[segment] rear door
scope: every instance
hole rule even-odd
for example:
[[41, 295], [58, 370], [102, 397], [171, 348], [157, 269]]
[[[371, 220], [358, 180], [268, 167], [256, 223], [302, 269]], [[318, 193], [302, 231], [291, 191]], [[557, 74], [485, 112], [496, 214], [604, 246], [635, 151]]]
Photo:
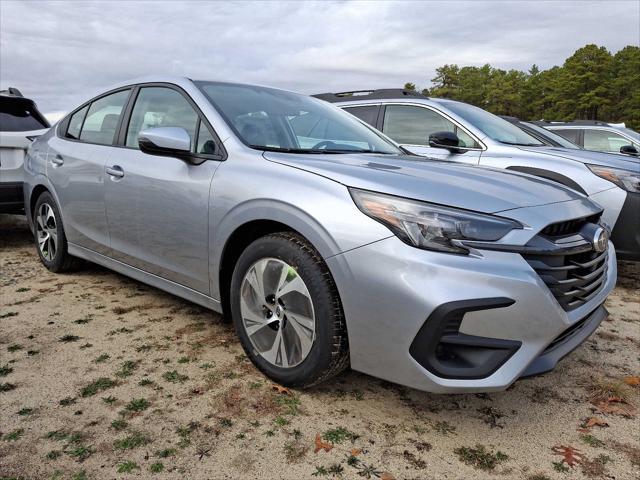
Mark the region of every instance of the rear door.
[[47, 175], [53, 186], [61, 207], [67, 241], [102, 254], [110, 254], [110, 243], [105, 210], [105, 179], [104, 166], [114, 149], [113, 145], [124, 107], [132, 89], [124, 89], [104, 95], [79, 109], [60, 124], [57, 137], [52, 138], [48, 155]]
[[[181, 90], [171, 85], [150, 85], [137, 88], [135, 101], [129, 108], [129, 118], [120, 135], [122, 148], [118, 148], [105, 166], [106, 176], [106, 208], [114, 259], [209, 295], [208, 246], [208, 212], [211, 182], [221, 159], [219, 142], [189, 97]], [[192, 151], [204, 161], [197, 165], [174, 157], [151, 155], [141, 152], [138, 146], [139, 131], [154, 127], [182, 127], [188, 132], [192, 140]]]
[[[479, 163], [481, 149], [479, 144], [465, 131], [459, 126], [439, 112], [425, 106], [397, 104], [388, 104], [383, 107], [384, 111], [380, 114], [382, 118], [382, 132], [411, 152], [420, 155], [436, 159], [475, 164]], [[461, 142], [459, 146], [470, 149], [463, 153], [452, 153], [446, 149], [429, 147], [429, 135], [444, 131], [456, 133]]]

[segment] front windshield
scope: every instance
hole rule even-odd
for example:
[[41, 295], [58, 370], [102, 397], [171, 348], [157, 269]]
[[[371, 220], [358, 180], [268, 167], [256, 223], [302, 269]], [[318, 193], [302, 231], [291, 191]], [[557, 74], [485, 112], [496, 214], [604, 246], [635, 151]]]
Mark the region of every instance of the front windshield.
[[403, 153], [397, 147], [351, 115], [319, 99], [276, 89], [255, 86], [213, 82], [195, 82], [238, 136], [247, 145], [256, 149], [300, 153], [352, 153], [356, 152], [390, 154], [398, 154]]
[[629, 136], [639, 142], [640, 142], [640, 133], [628, 128], [622, 128], [621, 130], [624, 132]]
[[543, 128], [537, 125], [526, 122], [523, 122], [528, 128], [537, 132], [544, 138], [547, 138], [564, 148], [573, 149], [582, 149], [579, 146], [571, 142], [565, 138], [549, 130]]
[[471, 124], [490, 138], [501, 143], [513, 145], [528, 146], [543, 146], [543, 144], [535, 138], [525, 132], [518, 127], [499, 117], [477, 107], [467, 104], [447, 101], [444, 105], [450, 110]]

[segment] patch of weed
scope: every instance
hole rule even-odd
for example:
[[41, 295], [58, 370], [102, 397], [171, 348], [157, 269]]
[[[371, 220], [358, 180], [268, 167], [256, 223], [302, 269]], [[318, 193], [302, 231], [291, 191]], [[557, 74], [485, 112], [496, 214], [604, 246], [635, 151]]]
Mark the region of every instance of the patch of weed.
[[336, 444], [342, 443], [346, 440], [351, 440], [352, 442], [361, 436], [351, 432], [342, 426], [337, 428], [328, 430], [323, 433], [322, 437], [326, 440]]
[[130, 360], [124, 362], [121, 366], [120, 370], [116, 371], [116, 376], [121, 378], [125, 378], [131, 376], [138, 366], [139, 362]]
[[15, 441], [19, 440], [22, 436], [24, 432], [24, 429], [17, 429], [13, 431], [4, 435], [3, 440], [6, 441]]
[[95, 359], [94, 360], [93, 362], [96, 363], [102, 363], [108, 360], [110, 357], [109, 355], [105, 353], [106, 354], [102, 354]]
[[71, 334], [65, 334], [65, 335], [59, 338], [59, 341], [63, 343], [75, 342], [81, 339], [79, 336]]
[[139, 470], [140, 468], [135, 462], [131, 461], [124, 461], [126, 462], [122, 462], [117, 465], [117, 472], [120, 473], [130, 473], [134, 471], [135, 470]]
[[59, 450], [52, 450], [47, 453], [45, 457], [49, 460], [54, 460], [58, 458], [62, 455], [63, 452]]
[[167, 458], [175, 455], [177, 451], [173, 448], [168, 448], [170, 449], [166, 449], [155, 452], [155, 456], [162, 458]]
[[83, 398], [92, 396], [102, 391], [112, 388], [117, 385], [117, 382], [107, 377], [101, 377], [99, 378], [83, 388], [81, 391], [81, 395]]
[[119, 431], [124, 430], [128, 425], [127, 421], [120, 419], [118, 419], [111, 422], [111, 426], [114, 430]]
[[164, 373], [162, 376], [163, 379], [169, 382], [174, 383], [183, 383], [190, 378], [186, 375], [179, 374], [176, 370], [172, 370], [174, 371], [169, 371]]
[[460, 447], [454, 450], [454, 453], [456, 453], [461, 461], [468, 465], [481, 470], [493, 470], [496, 466], [505, 461], [508, 460], [508, 456], [501, 451], [493, 452], [488, 451], [484, 445], [477, 444], [475, 448], [469, 447]]
[[125, 450], [134, 449], [141, 446], [147, 445], [150, 441], [146, 436], [139, 432], [135, 432], [130, 435], [122, 439], [114, 441], [113, 445], [115, 450]]
[[590, 434], [584, 434], [586, 435], [581, 435], [581, 440], [586, 444], [592, 447], [596, 448], [604, 446], [604, 442], [599, 439], [596, 437]]

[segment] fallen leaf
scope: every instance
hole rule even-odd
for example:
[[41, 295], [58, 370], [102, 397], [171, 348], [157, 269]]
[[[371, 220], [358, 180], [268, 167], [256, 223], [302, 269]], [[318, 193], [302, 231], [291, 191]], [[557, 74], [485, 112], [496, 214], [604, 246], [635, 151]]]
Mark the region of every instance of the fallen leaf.
[[629, 376], [624, 378], [624, 382], [628, 385], [638, 387], [636, 386], [640, 386], [640, 377], [638, 376]]
[[606, 421], [598, 417], [590, 417], [585, 421], [584, 426], [587, 429], [595, 426], [602, 427], [608, 427], [609, 425]]
[[556, 445], [552, 449], [553, 452], [558, 455], [562, 455], [563, 457], [562, 461], [571, 467], [581, 463], [587, 459], [579, 450], [569, 446]]
[[321, 435], [317, 432], [315, 439], [315, 446], [314, 453], [318, 453], [321, 450], [325, 450], [323, 451], [328, 452], [334, 447], [331, 443], [323, 441]]
[[291, 395], [292, 393], [289, 389], [280, 385], [274, 383], [271, 387], [272, 389], [273, 390], [280, 394], [287, 395]]
[[634, 407], [626, 402], [620, 397], [609, 397], [608, 399], [600, 401], [595, 404], [595, 408], [606, 414], [610, 414], [622, 416], [627, 418], [631, 418], [635, 417], [636, 411]]
[[356, 448], [352, 448], [350, 452], [350, 455], [355, 457], [362, 453], [362, 449]]
[[396, 480], [394, 476], [390, 473], [388, 472], [384, 472], [379, 476], [380, 480]]

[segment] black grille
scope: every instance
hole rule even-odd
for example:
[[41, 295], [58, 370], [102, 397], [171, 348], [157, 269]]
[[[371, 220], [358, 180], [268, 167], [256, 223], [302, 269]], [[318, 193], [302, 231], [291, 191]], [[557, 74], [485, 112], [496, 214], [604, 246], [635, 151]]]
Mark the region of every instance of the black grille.
[[569, 311], [579, 307], [594, 298], [604, 285], [607, 275], [607, 249], [603, 252], [592, 251], [562, 255], [551, 255], [523, 254], [524, 258], [539, 275], [553, 294], [564, 310]]
[[596, 223], [600, 215], [600, 214], [594, 215], [594, 216], [560, 222], [549, 225], [543, 229], [540, 233], [545, 236], [554, 237], [574, 234], [580, 231], [585, 224], [590, 223]]

